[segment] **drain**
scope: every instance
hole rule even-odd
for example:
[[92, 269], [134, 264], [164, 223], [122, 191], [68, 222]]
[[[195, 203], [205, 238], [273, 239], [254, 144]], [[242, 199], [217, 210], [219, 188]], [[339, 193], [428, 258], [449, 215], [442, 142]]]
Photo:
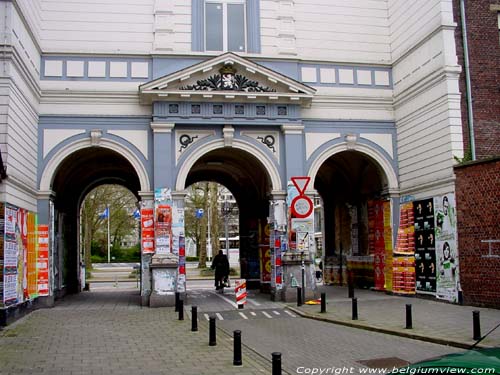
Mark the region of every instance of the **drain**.
[[379, 358], [367, 360], [361, 360], [357, 362], [369, 368], [390, 368], [407, 366], [407, 365], [411, 363], [407, 361], [396, 357], [390, 357], [386, 358]]

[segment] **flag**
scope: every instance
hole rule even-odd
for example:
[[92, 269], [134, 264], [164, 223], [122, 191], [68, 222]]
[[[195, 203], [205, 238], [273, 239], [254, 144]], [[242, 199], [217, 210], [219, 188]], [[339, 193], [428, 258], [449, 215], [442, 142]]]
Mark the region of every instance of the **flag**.
[[134, 219], [140, 219], [140, 215], [141, 217], [139, 209], [136, 209], [133, 213], [132, 215]]
[[99, 218], [104, 219], [109, 217], [109, 207], [106, 207], [106, 208], [103, 212], [99, 214]]

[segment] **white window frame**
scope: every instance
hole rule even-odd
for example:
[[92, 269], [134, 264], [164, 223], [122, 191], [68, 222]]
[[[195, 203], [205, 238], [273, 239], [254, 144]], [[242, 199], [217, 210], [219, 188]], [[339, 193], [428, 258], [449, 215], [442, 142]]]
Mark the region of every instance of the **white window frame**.
[[218, 51], [208, 50], [206, 45], [207, 43], [206, 37], [207, 31], [206, 7], [208, 3], [213, 4], [219, 4], [223, 6], [222, 10], [223, 28], [222, 32], [223, 38], [223, 48], [222, 52], [227, 52], [228, 50], [228, 19], [227, 14], [228, 4], [243, 4], [244, 14], [244, 23], [243, 27], [244, 33], [245, 49], [242, 51], [232, 51], [235, 52], [246, 52], [248, 48], [247, 23], [247, 19], [246, 0], [208, 0], [204, 2], [204, 13], [205, 17], [204, 24], [204, 41], [204, 50], [208, 52], [220, 52], [222, 51]]

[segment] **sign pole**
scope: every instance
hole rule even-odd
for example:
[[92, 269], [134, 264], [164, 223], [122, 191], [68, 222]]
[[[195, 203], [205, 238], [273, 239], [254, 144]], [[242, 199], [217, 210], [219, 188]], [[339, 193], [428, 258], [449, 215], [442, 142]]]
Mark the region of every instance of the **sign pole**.
[[107, 241], [108, 247], [107, 245], [108, 255], [108, 263], [110, 263], [110, 216], [109, 203], [107, 206], [108, 221], [107, 226]]

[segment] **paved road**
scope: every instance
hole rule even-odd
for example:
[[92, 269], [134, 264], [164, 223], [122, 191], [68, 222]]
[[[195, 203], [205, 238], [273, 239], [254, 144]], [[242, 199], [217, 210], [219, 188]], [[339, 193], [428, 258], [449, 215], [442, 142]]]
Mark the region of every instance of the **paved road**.
[[241, 330], [244, 344], [264, 357], [275, 351], [282, 352], [283, 367], [291, 374], [303, 373], [312, 368], [333, 369], [329, 371], [348, 371], [357, 375], [361, 368], [366, 368], [364, 364], [377, 361], [381, 367], [387, 366], [402, 365], [438, 355], [459, 351], [454, 348], [352, 328], [301, 318], [283, 308], [283, 304], [270, 301], [269, 296], [249, 291], [248, 303], [243, 310], [237, 310], [234, 304], [234, 292], [227, 289], [222, 296], [213, 290], [193, 290], [188, 293], [188, 312], [191, 305], [197, 305], [200, 319], [208, 319], [208, 316], [216, 316], [218, 327], [230, 335], [235, 330]]

